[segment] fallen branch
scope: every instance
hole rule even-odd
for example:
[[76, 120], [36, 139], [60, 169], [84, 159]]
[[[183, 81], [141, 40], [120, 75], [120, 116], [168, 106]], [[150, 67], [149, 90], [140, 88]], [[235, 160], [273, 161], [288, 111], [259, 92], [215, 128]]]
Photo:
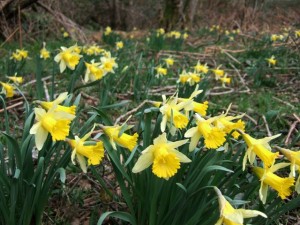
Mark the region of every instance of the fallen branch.
[[[6, 108], [6, 110], [9, 110], [14, 108], [23, 104], [23, 102], [19, 102], [17, 103], [16, 103], [7, 107]], [[5, 110], [5, 109], [0, 109], [0, 113], [4, 112]]]

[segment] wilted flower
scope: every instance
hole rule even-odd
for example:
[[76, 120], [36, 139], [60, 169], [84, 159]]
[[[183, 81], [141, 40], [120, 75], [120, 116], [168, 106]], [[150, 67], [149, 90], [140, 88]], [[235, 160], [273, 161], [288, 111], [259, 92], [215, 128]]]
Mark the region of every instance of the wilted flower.
[[175, 149], [183, 145], [189, 140], [182, 140], [174, 142], [168, 142], [166, 135], [166, 133], [163, 133], [153, 140], [153, 145], [149, 146], [144, 150], [133, 168], [132, 172], [137, 173], [142, 171], [152, 165], [152, 172], [157, 176], [161, 178], [168, 179], [176, 174], [180, 167], [180, 163], [188, 163], [192, 161], [183, 154]]

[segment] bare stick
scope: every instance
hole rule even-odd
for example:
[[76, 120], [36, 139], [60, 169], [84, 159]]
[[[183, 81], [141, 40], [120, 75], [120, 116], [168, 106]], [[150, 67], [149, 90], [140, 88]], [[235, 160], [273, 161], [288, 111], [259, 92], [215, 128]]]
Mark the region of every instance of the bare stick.
[[282, 103], [284, 103], [284, 104], [293, 108], [294, 108], [296, 107], [291, 104], [278, 98], [274, 96], [272, 96], [272, 98]]
[[239, 64], [241, 64], [241, 62], [234, 57], [225, 50], [221, 48], [220, 49], [221, 53], [224, 53], [230, 58], [234, 61], [238, 63]]
[[44, 86], [43, 84], [44, 87], [46, 100], [49, 102], [50, 101], [50, 97], [49, 92], [47, 86], [47, 84], [44, 80], [43, 82]]
[[[23, 104], [23, 102], [19, 102], [17, 103], [16, 103], [7, 107], [6, 106], [6, 110], [12, 109], [18, 106]], [[0, 114], [2, 111], [3, 113], [5, 109], [0, 109]]]
[[271, 131], [270, 130], [265, 116], [263, 115], [262, 114], [262, 118], [265, 124], [268, 136], [271, 137], [272, 135]]
[[147, 103], [151, 103], [153, 101], [146, 100], [144, 101], [140, 104], [140, 105], [124, 114], [117, 118], [115, 122], [115, 125], [119, 123], [119, 121], [125, 118], [126, 118], [136, 112], [141, 108]]
[[295, 121], [291, 126], [289, 130], [288, 134], [285, 141], [285, 145], [289, 145], [288, 144], [290, 141], [290, 137], [293, 131], [296, 127], [296, 125], [297, 125], [299, 121]]

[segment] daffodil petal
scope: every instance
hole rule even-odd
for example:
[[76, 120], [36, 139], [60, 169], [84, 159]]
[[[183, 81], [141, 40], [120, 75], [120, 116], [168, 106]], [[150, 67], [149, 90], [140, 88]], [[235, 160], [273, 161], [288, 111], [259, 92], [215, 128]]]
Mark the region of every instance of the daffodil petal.
[[132, 170], [133, 173], [137, 173], [142, 171], [143, 170], [147, 168], [152, 164], [154, 159], [153, 156], [152, 152], [146, 152], [146, 153], [141, 155], [138, 160], [134, 166]]

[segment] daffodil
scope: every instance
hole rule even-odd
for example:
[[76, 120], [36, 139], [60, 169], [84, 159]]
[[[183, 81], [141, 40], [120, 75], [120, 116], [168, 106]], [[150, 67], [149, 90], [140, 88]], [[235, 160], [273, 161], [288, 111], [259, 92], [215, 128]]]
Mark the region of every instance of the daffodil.
[[223, 65], [219, 65], [217, 68], [212, 70], [215, 75], [215, 78], [218, 79], [224, 76], [225, 72], [225, 71], [219, 68]]
[[196, 147], [201, 137], [203, 137], [205, 146], [210, 149], [215, 149], [223, 145], [226, 140], [225, 135], [226, 137], [226, 134], [224, 130], [220, 128], [213, 125], [213, 122], [219, 117], [213, 117], [206, 120], [196, 113], [194, 116], [195, 117], [197, 126], [193, 127], [186, 131], [185, 135], [184, 136], [192, 139], [191, 140], [189, 147], [189, 151], [193, 151]]
[[110, 28], [108, 25], [105, 29], [104, 35], [107, 36], [112, 32], [111, 26]]
[[[120, 126], [119, 125], [111, 126], [102, 126], [102, 128], [105, 134], [109, 137], [111, 145], [112, 145], [113, 149], [117, 150], [116, 145], [116, 143], [122, 147], [129, 149], [131, 152], [137, 144], [138, 136], [137, 132], [132, 135], [129, 135], [124, 132], [120, 134], [121, 129], [125, 126], [124, 124]], [[128, 126], [125, 130], [125, 131], [132, 128], [132, 126]]]
[[274, 66], [275, 66], [277, 62], [278, 61], [274, 58], [276, 57], [272, 55], [271, 57], [266, 59], [270, 67], [271, 65]]
[[253, 169], [254, 173], [257, 175], [261, 182], [259, 193], [260, 198], [264, 205], [266, 203], [267, 195], [269, 186], [276, 190], [281, 198], [281, 199], [285, 199], [289, 196], [291, 195], [292, 191], [290, 188], [294, 185], [294, 181], [295, 182], [293, 177], [291, 177], [283, 178], [273, 173], [278, 170], [287, 166], [289, 166], [289, 163], [278, 163], [269, 168], [265, 168], [255, 167]]
[[187, 39], [189, 35], [186, 33], [185, 32], [182, 36], [185, 41]]
[[132, 170], [133, 173], [137, 173], [142, 171], [152, 165], [152, 172], [160, 178], [168, 179], [176, 174], [180, 167], [180, 163], [188, 163], [192, 161], [182, 153], [175, 149], [185, 144], [189, 140], [183, 140], [174, 142], [170, 142], [167, 140], [166, 133], [163, 133], [153, 140], [153, 144], [147, 147], [142, 153]]
[[167, 100], [165, 95], [162, 96], [163, 100], [162, 105], [161, 104], [160, 111], [163, 116], [161, 124], [161, 131], [164, 132], [166, 128], [167, 124], [170, 129], [171, 134], [174, 135], [176, 131], [176, 129], [182, 129], [186, 127], [188, 123], [189, 119], [188, 117], [181, 112], [180, 111], [184, 109], [188, 111], [192, 110], [193, 106], [191, 105], [192, 101], [186, 101], [178, 103], [178, 96], [172, 97]]
[[68, 97], [68, 93], [67, 92], [63, 92], [65, 93], [61, 93], [54, 101], [49, 102], [43, 101], [38, 101], [40, 100], [34, 101], [38, 104], [44, 108], [44, 109], [49, 110], [55, 105], [56, 107], [54, 111], [57, 112], [65, 112], [74, 115], [76, 114], [76, 107], [75, 105], [68, 107], [70, 106], [65, 106], [59, 105]]
[[165, 34], [165, 30], [162, 28], [161, 28], [157, 29], [156, 33], [157, 31], [157, 36], [164, 35]]
[[122, 41], [118, 41], [117, 43], [116, 41], [116, 49], [119, 50], [123, 48], [124, 47], [124, 43]]
[[3, 87], [2, 92], [3, 93], [5, 94], [7, 98], [13, 97], [14, 93], [15, 87], [8, 83], [0, 82], [0, 83], [2, 86]]
[[296, 30], [295, 33], [295, 37], [298, 38], [300, 37], [300, 30]]
[[266, 217], [268, 216], [261, 212], [256, 210], [236, 209], [228, 202], [217, 187], [214, 187], [215, 190], [218, 196], [219, 205], [220, 211], [220, 217], [216, 224], [214, 225], [243, 225], [244, 223], [244, 218], [250, 218], [258, 216], [263, 216], [261, 217], [268, 218]]
[[[73, 150], [72, 149], [71, 159], [73, 164], [75, 164], [75, 156], [79, 163], [80, 167], [85, 174], [87, 171], [87, 165], [99, 165], [102, 160], [104, 156], [104, 149], [103, 144], [101, 141], [90, 143], [87, 140], [91, 135], [94, 129], [94, 128], [82, 138], [80, 138], [77, 136], [75, 136], [75, 139], [67, 139], [68, 144], [69, 143]], [[87, 158], [87, 163], [85, 158]]]
[[[197, 113], [201, 115], [202, 116], [206, 116], [206, 112], [208, 107], [208, 102], [206, 101], [202, 103], [197, 103], [199, 102], [194, 101], [194, 98], [198, 95], [204, 91], [202, 90], [198, 90], [199, 86], [200, 85], [197, 85], [194, 91], [190, 96], [189, 98], [178, 98], [179, 103], [180, 102], [183, 102], [192, 101], [192, 110]], [[186, 113], [188, 112], [186, 109]]]
[[63, 37], [65, 38], [69, 37], [69, 33], [65, 31], [63, 33]]
[[16, 52], [13, 53], [10, 59], [13, 59], [17, 61], [20, 61], [24, 59], [28, 58], [28, 51], [27, 51], [23, 49], [17, 49]]
[[[245, 123], [239, 118], [241, 118], [245, 115], [231, 116], [227, 116], [228, 113], [231, 105], [230, 105], [227, 110], [226, 113], [222, 114], [215, 119], [213, 123], [216, 126], [225, 131], [226, 134], [228, 134], [232, 132], [232, 136], [236, 139], [240, 136], [240, 134], [237, 130], [244, 132], [245, 130]], [[233, 120], [237, 120], [238, 118], [238, 121], [236, 122], [232, 122]]]
[[184, 70], [180, 75], [179, 80], [176, 82], [186, 83], [188, 82], [190, 86], [196, 85], [195, 84], [200, 82], [201, 78], [199, 74], [194, 72], [187, 72]]
[[54, 59], [57, 63], [60, 63], [59, 68], [60, 66], [60, 72], [62, 73], [66, 68], [67, 67], [72, 70], [74, 70], [77, 64], [79, 63], [80, 59], [82, 56], [75, 52], [73, 48], [73, 47], [68, 48], [64, 47], [61, 47], [61, 52], [56, 55]]
[[296, 166], [300, 166], [300, 151], [294, 151], [276, 146], [276, 148], [280, 150], [285, 157], [291, 162], [290, 167], [291, 165], [291, 171], [290, 176], [295, 177]]
[[34, 134], [35, 136], [35, 140], [36, 146], [38, 150], [41, 150], [47, 138], [49, 132], [51, 134], [53, 142], [54, 141], [66, 140], [65, 139], [69, 133], [71, 120], [72, 121], [75, 117], [75, 115], [62, 111], [60, 111], [56, 110], [57, 106], [58, 105], [54, 104], [53, 105], [47, 112], [45, 109], [41, 108], [34, 108], [35, 115], [36, 117], [37, 123], [34, 124], [30, 130], [30, 134]]
[[90, 80], [93, 81], [101, 79], [106, 73], [106, 71], [101, 67], [101, 63], [95, 63], [93, 59], [90, 64], [85, 62], [86, 70], [84, 81], [87, 82]]
[[104, 52], [104, 49], [103, 49], [99, 46], [95, 44], [90, 46], [85, 46], [83, 50], [85, 54], [86, 53], [88, 55], [95, 55], [95, 56], [99, 55], [99, 54]]
[[159, 66], [155, 67], [156, 73], [156, 77], [162, 76], [166, 76], [167, 74], [167, 69], [162, 67], [160, 64]]
[[102, 62], [102, 67], [106, 73], [110, 73], [108, 72], [114, 73], [114, 68], [118, 68], [118, 65], [115, 60], [117, 59], [112, 57], [111, 58], [111, 53], [109, 52], [105, 52], [105, 55], [100, 58], [101, 64]]
[[226, 76], [228, 75], [226, 73], [224, 77], [219, 77], [218, 79], [222, 82], [222, 86], [225, 87], [225, 84], [230, 84], [231, 82], [231, 78]]
[[173, 66], [174, 62], [174, 59], [170, 57], [166, 58], [163, 60], [165, 61], [168, 68], [171, 66]]
[[17, 76], [8, 76], [7, 78], [17, 84], [22, 84], [23, 82], [23, 77]]
[[249, 161], [252, 166], [257, 155], [263, 162], [266, 168], [270, 167], [275, 164], [275, 159], [279, 156], [279, 152], [275, 153], [271, 152], [271, 148], [268, 142], [280, 136], [282, 134], [278, 134], [270, 137], [266, 137], [261, 139], [256, 139], [252, 137], [248, 134], [242, 132], [243, 139], [244, 139], [248, 147], [243, 160], [243, 170], [245, 170], [247, 159], [247, 157]]
[[198, 60], [197, 64], [192, 68], [194, 68], [196, 72], [201, 73], [207, 74], [209, 70], [208, 66], [206, 65], [208, 64], [201, 64]]
[[40, 58], [45, 59], [50, 58], [50, 53], [46, 48], [46, 44], [47, 43], [43, 42], [43, 47], [40, 51]]

